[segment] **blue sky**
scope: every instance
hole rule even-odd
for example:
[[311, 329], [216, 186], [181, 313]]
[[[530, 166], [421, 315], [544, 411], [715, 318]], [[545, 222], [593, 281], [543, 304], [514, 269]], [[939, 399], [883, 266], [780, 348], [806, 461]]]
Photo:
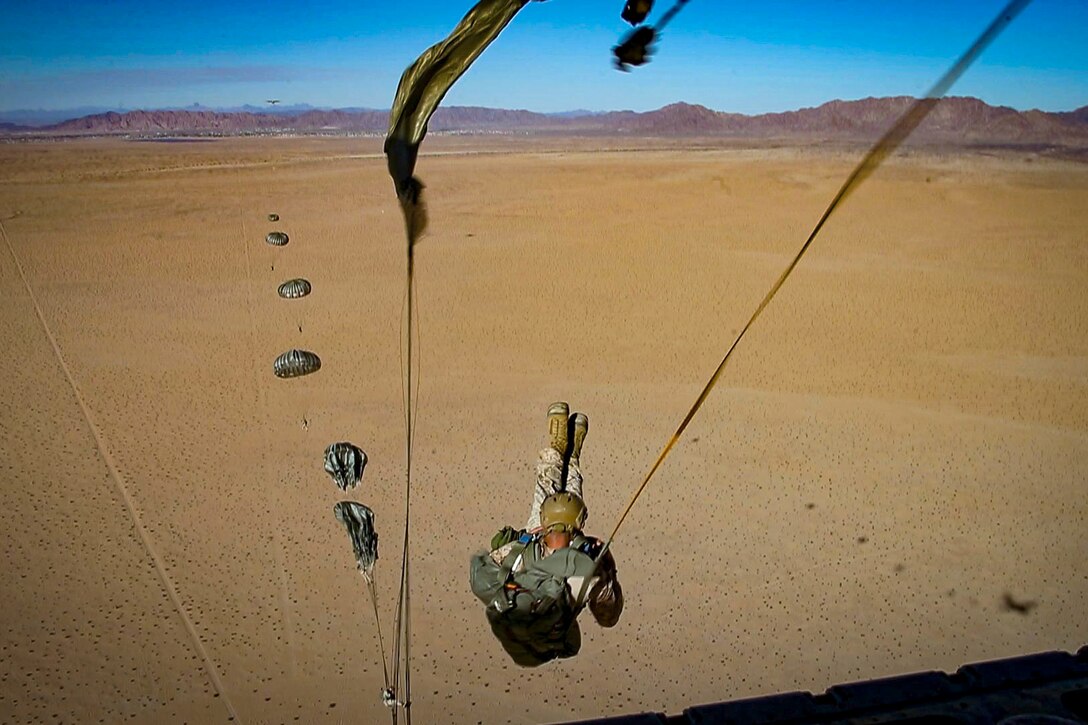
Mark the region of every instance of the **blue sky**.
[[[756, 114], [812, 106], [837, 98], [921, 94], [963, 52], [1004, 4], [1004, 0], [919, 0], [892, 3], [879, 0], [765, 1], [692, 0], [667, 28], [653, 62], [626, 75], [612, 69], [609, 51], [628, 27], [619, 18], [622, 0], [552, 0], [530, 3], [451, 91], [445, 104], [531, 109], [536, 111], [650, 109], [681, 100], [724, 111]], [[471, 5], [471, 0], [276, 2], [101, 0], [74, 2], [0, 0], [0, 110], [92, 106], [147, 108], [201, 104], [211, 106], [261, 105], [267, 97], [319, 106], [388, 108], [401, 71], [425, 48], [444, 37]], [[1088, 3], [1083, 0], [1035, 0], [950, 92], [1020, 109], [1069, 110], [1088, 104]], [[651, 24], [672, 2], [658, 0]]]

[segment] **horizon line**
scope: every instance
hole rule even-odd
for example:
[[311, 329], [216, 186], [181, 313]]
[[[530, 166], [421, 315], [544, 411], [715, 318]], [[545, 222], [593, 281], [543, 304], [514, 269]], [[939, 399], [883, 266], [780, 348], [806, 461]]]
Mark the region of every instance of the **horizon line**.
[[[61, 108], [24, 108], [0, 109], [0, 114], [54, 114], [78, 111], [84, 115], [71, 118], [108, 113], [118, 113], [166, 111], [209, 111], [223, 113], [247, 112], [283, 115], [295, 111], [389, 112], [387, 107], [313, 105], [305, 101], [289, 103], [281, 102], [275, 106], [264, 106], [247, 102], [234, 106], [207, 106], [198, 101], [187, 105], [159, 106], [100, 106], [90, 105]], [[885, 96], [867, 96], [859, 98], [832, 98], [817, 104], [794, 107], [788, 110], [751, 113], [718, 109], [690, 101], [676, 100], [655, 108], [639, 111], [629, 108], [597, 109], [575, 108], [556, 111], [545, 111], [512, 107], [460, 104], [442, 106], [447, 110], [464, 108], [533, 113], [540, 115], [553, 116], [571, 114], [601, 115], [611, 113], [647, 113], [678, 105], [692, 106], [706, 109], [713, 112], [752, 117], [779, 114], [817, 108], [832, 103], [854, 103], [869, 100], [883, 100], [905, 98], [917, 100], [917, 96], [901, 94]], [[1044, 110], [1037, 107], [1021, 108], [1004, 104], [993, 104], [976, 96], [962, 95], [943, 96], [942, 100], [963, 99], [978, 101], [993, 108], [1007, 108], [1018, 112], [1069, 113], [1088, 107], [1088, 101], [1074, 108], [1052, 111]]]

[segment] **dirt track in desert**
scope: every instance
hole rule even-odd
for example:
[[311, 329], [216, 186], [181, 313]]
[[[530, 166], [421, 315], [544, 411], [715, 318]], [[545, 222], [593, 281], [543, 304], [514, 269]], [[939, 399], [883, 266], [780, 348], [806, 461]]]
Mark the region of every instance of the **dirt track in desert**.
[[[417, 251], [420, 373], [412, 521], [413, 714], [419, 722], [553, 721], [652, 710], [676, 713], [688, 705], [831, 684], [1088, 644], [1088, 165], [1017, 154], [945, 154], [907, 150], [876, 173], [840, 210], [734, 356], [721, 382], [619, 532], [614, 547], [627, 604], [618, 626], [604, 631], [584, 616], [580, 655], [527, 671], [506, 657], [467, 586], [467, 560], [502, 524], [524, 522], [549, 402], [566, 399], [592, 421], [583, 459], [591, 532], [604, 536], [750, 313], [793, 254], [858, 158], [859, 149], [714, 148], [708, 145], [545, 140], [430, 138], [417, 170], [427, 186], [432, 226]], [[361, 489], [347, 495], [374, 508], [382, 543], [377, 571], [383, 631], [390, 642], [402, 535], [405, 457], [402, 394], [403, 227], [377, 139], [240, 139], [181, 144], [110, 140], [0, 145], [0, 332], [6, 344], [0, 387], [0, 720], [59, 722], [383, 722], [382, 674], [373, 615], [332, 504], [345, 497], [322, 471], [322, 451], [332, 441], [353, 440], [371, 457]], [[305, 379], [275, 379], [271, 361], [292, 346], [317, 351], [324, 368]], [[278, 299], [277, 284], [306, 276], [315, 292], [301, 301]], [[291, 235], [283, 249], [263, 242], [273, 228]]]

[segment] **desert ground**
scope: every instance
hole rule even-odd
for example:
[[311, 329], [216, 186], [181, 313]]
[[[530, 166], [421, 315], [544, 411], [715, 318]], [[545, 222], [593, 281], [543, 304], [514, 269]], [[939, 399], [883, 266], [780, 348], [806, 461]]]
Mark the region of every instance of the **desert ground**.
[[[717, 387], [624, 523], [613, 545], [627, 604], [619, 625], [606, 631], [584, 616], [580, 654], [530, 670], [516, 667], [494, 637], [467, 583], [467, 559], [503, 524], [525, 521], [549, 403], [564, 399], [592, 421], [583, 458], [590, 533], [605, 536], [739, 330], [810, 230], [864, 149], [818, 146], [742, 148], [708, 142], [433, 137], [425, 143], [417, 171], [427, 186], [431, 227], [416, 251], [419, 382], [411, 524], [412, 714], [419, 723], [558, 721], [644, 711], [680, 712], [685, 706], [903, 673], [1088, 644], [1088, 165], [1017, 152], [901, 151], [845, 202], [736, 352]], [[376, 575], [383, 634], [390, 650], [403, 530], [406, 458], [402, 355], [406, 257], [402, 222], [377, 139], [259, 138], [170, 143], [108, 140], [0, 144], [0, 330], [5, 347], [0, 389], [0, 720], [7, 722], [385, 722], [375, 616], [332, 504], [347, 497], [374, 508], [381, 545]], [[342, 494], [321, 468], [326, 445], [352, 440], [370, 455], [361, 488]], [[273, 377], [273, 358], [295, 346], [321, 355], [321, 371], [292, 381]], [[315, 291], [304, 300], [280, 300], [276, 285], [292, 277], [308, 277]], [[282, 249], [263, 241], [276, 228], [291, 235]]]

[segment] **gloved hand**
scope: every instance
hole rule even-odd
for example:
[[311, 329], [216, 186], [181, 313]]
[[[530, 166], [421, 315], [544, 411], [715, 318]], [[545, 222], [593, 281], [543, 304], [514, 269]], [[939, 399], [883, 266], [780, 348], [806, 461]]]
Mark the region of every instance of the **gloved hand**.
[[618, 581], [616, 563], [610, 551], [605, 553], [598, 565], [598, 573], [599, 577], [593, 586], [588, 596], [588, 604], [591, 612], [599, 625], [606, 628], [611, 627], [618, 623], [624, 604], [622, 590]]

